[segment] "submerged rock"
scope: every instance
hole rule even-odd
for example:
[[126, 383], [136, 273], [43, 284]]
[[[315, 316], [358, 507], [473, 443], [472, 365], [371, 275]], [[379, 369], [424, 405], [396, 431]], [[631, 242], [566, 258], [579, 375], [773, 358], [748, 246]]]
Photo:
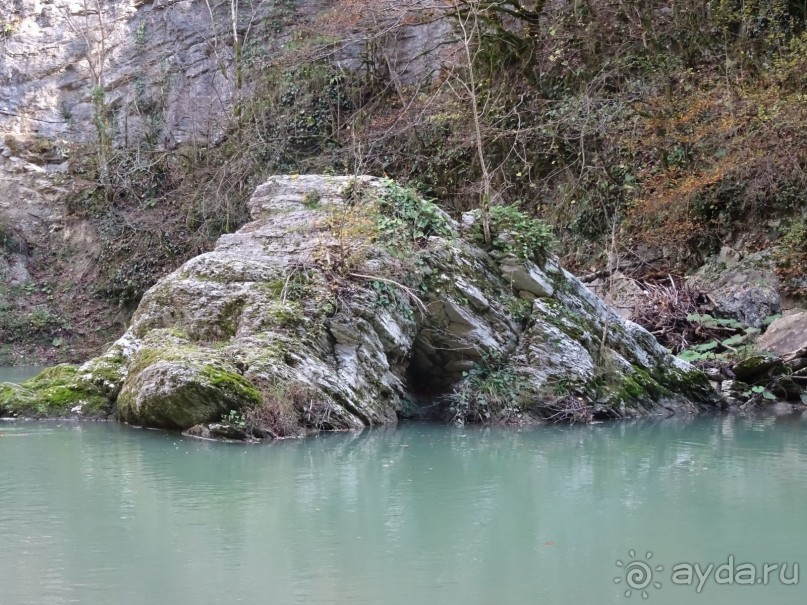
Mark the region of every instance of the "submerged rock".
[[[621, 317], [537, 247], [534, 255], [508, 231], [486, 251], [479, 228], [471, 216], [460, 225], [432, 204], [388, 180], [365, 177], [285, 176], [272, 178], [257, 189], [250, 202], [252, 221], [235, 233], [221, 237], [214, 250], [190, 260], [146, 292], [126, 334], [109, 352], [65, 376], [66, 389], [84, 395], [94, 408], [136, 425], [194, 431], [201, 436], [252, 434], [281, 436], [312, 429], [347, 429], [394, 423], [401, 416], [426, 413], [416, 403], [428, 399], [431, 412], [456, 421], [590, 420], [699, 410], [720, 404], [706, 377], [664, 350], [647, 331]], [[36, 387], [37, 378], [21, 387], [1, 387], [0, 408], [21, 414], [42, 404], [47, 391]], [[59, 413], [69, 413], [77, 398], [71, 398]]]

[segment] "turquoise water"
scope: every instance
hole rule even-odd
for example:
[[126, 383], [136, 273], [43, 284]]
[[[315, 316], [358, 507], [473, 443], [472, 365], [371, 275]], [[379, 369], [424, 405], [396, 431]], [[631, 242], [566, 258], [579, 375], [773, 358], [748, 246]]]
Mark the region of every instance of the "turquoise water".
[[699, 595], [693, 586], [673, 584], [670, 571], [675, 563], [722, 564], [733, 554], [736, 563], [807, 562], [807, 441], [802, 418], [711, 418], [525, 430], [465, 429], [418, 425], [255, 446], [208, 443], [159, 432], [136, 430], [113, 424], [0, 424], [0, 605], [51, 604], [309, 604], [590, 604], [644, 602], [638, 588], [625, 598], [625, 570], [631, 548], [641, 560], [649, 550], [659, 588], [646, 585], [650, 603], [791, 604], [807, 600], [807, 580], [786, 587], [774, 576], [764, 585], [747, 586], [705, 583]]
[[22, 382], [34, 376], [45, 368], [34, 366], [20, 366], [10, 367], [0, 366], [0, 383], [5, 382]]

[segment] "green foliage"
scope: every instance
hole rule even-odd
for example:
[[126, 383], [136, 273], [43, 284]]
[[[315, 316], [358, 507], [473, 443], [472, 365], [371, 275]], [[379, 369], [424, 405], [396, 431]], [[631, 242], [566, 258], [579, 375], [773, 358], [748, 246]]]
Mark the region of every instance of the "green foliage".
[[146, 26], [145, 22], [141, 22], [137, 27], [135, 31], [135, 46], [136, 50], [141, 51], [145, 45], [146, 39]]
[[0, 253], [5, 252], [17, 253], [23, 251], [25, 247], [24, 241], [19, 237], [17, 236], [7, 220], [0, 216]]
[[362, 84], [360, 75], [341, 71], [327, 62], [315, 60], [283, 68], [275, 66], [262, 72], [258, 77], [261, 81], [256, 95], [245, 104], [242, 127], [250, 127], [250, 134], [259, 146], [258, 152], [264, 161], [281, 171], [293, 171], [299, 160], [310, 154], [316, 154], [336, 147], [336, 133], [341, 128], [342, 115], [349, 115], [355, 108]]
[[449, 398], [449, 408], [453, 423], [505, 421], [512, 419], [520, 414], [518, 403], [521, 380], [507, 365], [505, 361], [492, 354], [487, 354], [469, 371], [464, 373], [464, 378], [453, 394]]
[[533, 301], [529, 299], [516, 296], [512, 296], [506, 300], [506, 303], [508, 310], [516, 321], [521, 322], [525, 322], [532, 316]]
[[235, 410], [230, 410], [230, 412], [222, 417], [221, 422], [242, 431], [246, 430], [248, 425], [246, 416], [243, 412]]
[[777, 399], [776, 395], [764, 386], [760, 385], [756, 385], [741, 394], [745, 397], [750, 397], [756, 395], [761, 395], [764, 399], [772, 401]]
[[744, 344], [748, 337], [744, 334], [737, 334], [735, 335], [723, 340], [720, 344], [724, 347], [729, 348], [738, 346]]
[[16, 29], [17, 25], [13, 21], [7, 20], [2, 20], [0, 23], [0, 38], [10, 37]]
[[319, 205], [321, 198], [321, 193], [317, 190], [312, 190], [307, 192], [303, 197], [303, 203], [307, 208], [312, 209], [316, 209]]
[[425, 199], [413, 189], [404, 187], [387, 178], [383, 184], [383, 191], [378, 200], [378, 205], [380, 212], [377, 221], [379, 230], [385, 239], [413, 243], [421, 242], [431, 236], [449, 236], [452, 232], [444, 212], [433, 202]]
[[[552, 249], [556, 242], [552, 228], [542, 220], [530, 217], [515, 206], [499, 206], [490, 207], [490, 224], [493, 241], [492, 245], [494, 249], [507, 254], [511, 254], [525, 261], [543, 262]], [[475, 237], [480, 243], [484, 241], [480, 219], [475, 227]], [[481, 213], [477, 209], [475, 215], [479, 220]]]
[[[690, 362], [713, 361], [738, 361], [748, 356], [755, 350], [751, 343], [760, 332], [757, 328], [747, 327], [737, 320], [726, 318], [717, 318], [709, 314], [689, 314], [686, 319], [695, 324], [706, 334], [712, 334], [712, 338], [702, 343], [691, 345], [680, 352], [679, 358]], [[723, 339], [725, 332], [735, 330], [737, 332]], [[765, 319], [771, 320], [764, 324], [768, 326], [775, 316]]]
[[373, 244], [380, 235], [375, 215], [375, 209], [367, 204], [360, 203], [348, 198], [345, 203], [332, 206], [323, 222], [323, 227], [331, 232], [335, 241], [328, 243], [322, 242], [314, 257], [323, 267], [345, 277], [362, 266], [366, 260]]
[[743, 324], [736, 320], [723, 318], [716, 318], [708, 314], [689, 314], [686, 319], [691, 322], [700, 324], [706, 327], [714, 328], [719, 327], [725, 327], [740, 330], [746, 328]]
[[807, 296], [807, 256], [807, 219], [794, 220], [784, 232], [781, 238], [775, 254], [777, 265], [777, 273], [783, 281], [783, 289], [794, 296]]
[[300, 302], [310, 297], [317, 291], [313, 286], [313, 282], [314, 274], [308, 270], [295, 270], [284, 280], [282, 286], [277, 294], [286, 301], [295, 302]]
[[414, 310], [407, 300], [402, 294], [400, 288], [394, 286], [386, 282], [376, 280], [369, 282], [375, 296], [374, 304], [378, 307], [389, 309], [398, 312], [405, 318], [410, 320], [414, 320]]
[[778, 314], [770, 315], [763, 319], [762, 325], [766, 327], [770, 326], [771, 324], [782, 317], [782, 313], [776, 313]]

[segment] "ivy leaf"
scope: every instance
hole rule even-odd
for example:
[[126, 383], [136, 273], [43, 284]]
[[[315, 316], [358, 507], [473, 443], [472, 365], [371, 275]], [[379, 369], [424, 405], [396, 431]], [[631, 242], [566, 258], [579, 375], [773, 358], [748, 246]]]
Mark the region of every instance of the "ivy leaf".
[[718, 341], [708, 341], [710, 342], [703, 343], [692, 347], [693, 350], [701, 353], [711, 351], [718, 347]]

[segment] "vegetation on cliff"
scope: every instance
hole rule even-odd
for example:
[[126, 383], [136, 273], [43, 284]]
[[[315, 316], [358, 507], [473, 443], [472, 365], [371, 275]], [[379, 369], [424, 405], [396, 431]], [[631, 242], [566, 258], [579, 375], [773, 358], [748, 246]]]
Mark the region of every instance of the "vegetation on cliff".
[[[489, 222], [510, 207], [545, 220], [556, 232], [564, 265], [576, 270], [618, 266], [620, 259], [645, 268], [690, 271], [727, 242], [749, 253], [780, 242], [776, 255], [783, 288], [796, 296], [805, 292], [803, 213], [805, 206], [804, 74], [807, 70], [807, 37], [803, 2], [780, 0], [766, 2], [633, 0], [577, 3], [503, 0], [404, 1], [398, 2], [336, 0], [313, 16], [301, 1], [272, 4], [269, 31], [252, 31], [253, 12], [242, 11], [232, 57], [240, 84], [235, 105], [212, 139], [165, 147], [160, 137], [168, 97], [141, 90], [143, 116], [153, 126], [140, 141], [114, 144], [102, 155], [71, 148], [68, 209], [74, 219], [89, 221], [100, 238], [94, 282], [83, 287], [100, 307], [119, 307], [128, 315], [149, 286], [183, 261], [211, 247], [220, 234], [234, 231], [247, 220], [247, 198], [265, 176], [280, 173], [386, 174], [429, 195], [453, 215], [474, 208], [481, 212], [483, 240], [489, 240]], [[69, 319], [42, 327], [49, 334], [70, 333]], [[396, 61], [408, 44], [419, 49], [402, 68]], [[114, 125], [116, 107], [102, 104], [103, 115]], [[71, 253], [64, 250], [54, 268], [70, 262]], [[27, 309], [14, 314], [16, 324], [25, 325]], [[11, 340], [22, 338], [11, 325], [5, 330]], [[115, 138], [101, 132], [98, 144]], [[16, 244], [6, 235], [3, 246]], [[68, 296], [56, 287], [56, 298]]]

